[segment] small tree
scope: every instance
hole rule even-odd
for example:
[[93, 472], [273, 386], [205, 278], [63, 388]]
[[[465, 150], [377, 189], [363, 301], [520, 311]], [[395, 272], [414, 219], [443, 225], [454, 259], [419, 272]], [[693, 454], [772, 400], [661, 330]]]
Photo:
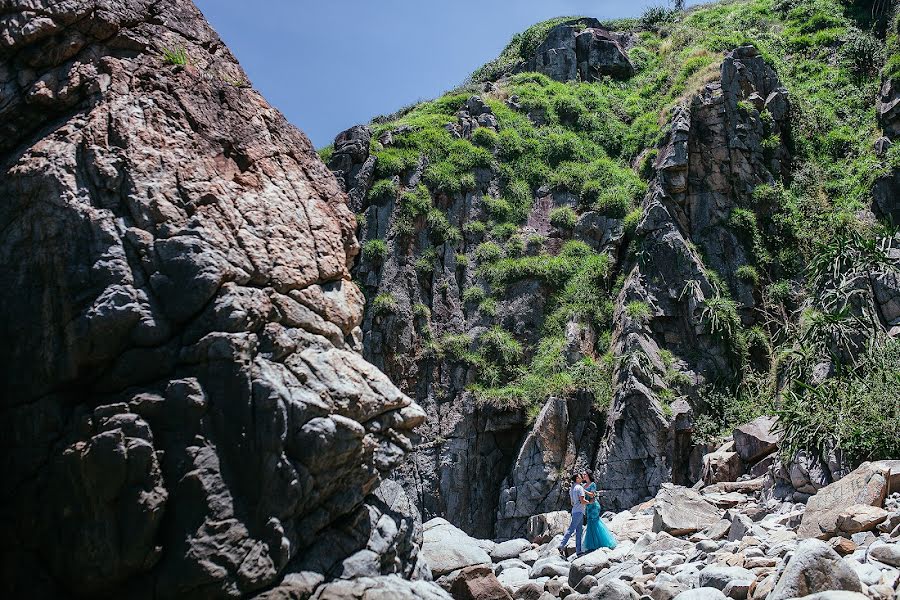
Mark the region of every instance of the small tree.
[[683, 0], [674, 0], [674, 7], [676, 11], [683, 11], [685, 7], [685, 1]]

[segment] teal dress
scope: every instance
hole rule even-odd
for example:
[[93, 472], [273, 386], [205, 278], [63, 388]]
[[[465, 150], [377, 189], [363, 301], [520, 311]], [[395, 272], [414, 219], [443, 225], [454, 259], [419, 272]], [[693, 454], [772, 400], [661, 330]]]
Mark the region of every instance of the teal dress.
[[[613, 536], [603, 523], [600, 517], [600, 505], [596, 498], [586, 505], [586, 515], [587, 523], [584, 541], [584, 547], [587, 552], [603, 547], [613, 549], [617, 544]], [[584, 489], [588, 492], [594, 492], [598, 489], [595, 483], [592, 483]]]

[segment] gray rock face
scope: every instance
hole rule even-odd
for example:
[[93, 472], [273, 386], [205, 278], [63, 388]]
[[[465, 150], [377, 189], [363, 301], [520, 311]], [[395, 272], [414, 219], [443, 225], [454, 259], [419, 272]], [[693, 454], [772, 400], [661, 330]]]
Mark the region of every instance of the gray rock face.
[[[249, 87], [242, 69], [191, 3], [162, 0], [37, 1], [7, 5], [0, 26], [0, 72], [16, 74], [14, 83], [4, 84], [0, 118], [2, 258], [0, 331], [12, 342], [1, 349], [4, 489], [0, 502], [8, 543], [3, 548], [5, 594], [40, 598], [76, 596], [186, 598], [246, 596], [279, 583], [285, 574], [317, 571], [329, 578], [354, 569], [367, 574], [415, 574], [419, 527], [402, 490], [379, 482], [412, 446], [411, 429], [424, 420], [424, 412], [356, 352], [363, 299], [347, 269], [358, 249], [354, 218], [333, 176], [317, 158], [309, 141]], [[183, 48], [188, 65], [167, 64], [162, 51]], [[326, 553], [317, 542], [325, 540], [334, 552]]]
[[888, 79], [883, 82], [876, 106], [879, 121], [886, 136], [893, 138], [900, 136], [900, 81], [892, 79]]
[[[740, 48], [724, 59], [719, 82], [708, 84], [689, 104], [678, 109], [654, 167], [655, 176], [643, 205], [644, 216], [634, 235], [643, 250], [639, 264], [621, 249], [626, 240], [623, 222], [587, 212], [564, 234], [549, 222], [554, 206], [572, 206], [578, 200], [570, 193], [539, 188], [520, 236], [544, 235], [546, 251], [558, 249], [569, 236], [610, 253], [626, 280], [616, 303], [611, 350], [616, 360], [613, 402], [604, 413], [593, 409], [590, 400], [577, 397], [547, 401], [541, 419], [552, 419], [552, 426], [532, 428], [523, 409], [506, 410], [479, 404], [467, 388], [478, 379], [477, 368], [428, 343], [452, 337], [472, 350], [479, 336], [495, 324], [532, 346], [548, 314], [548, 291], [540, 281], [526, 278], [506, 287], [491, 316], [482, 312], [476, 302], [464, 301], [464, 290], [486, 286], [477, 256], [470, 251], [488, 238], [464, 224], [491, 219], [483, 195], [497, 195], [502, 182], [486, 168], [472, 171], [476, 189], [450, 193], [430, 189], [430, 200], [461, 233], [458, 241], [435, 243], [421, 218], [403, 236], [395, 233], [400, 193], [377, 199], [363, 196], [361, 239], [384, 240], [388, 251], [377, 260], [362, 256], [353, 271], [369, 297], [388, 293], [395, 302], [391, 311], [367, 310], [363, 320], [364, 356], [385, 372], [402, 391], [416, 398], [430, 416], [422, 432], [428, 441], [395, 474], [426, 518], [441, 514], [473, 536], [525, 536], [530, 515], [567, 508], [565, 488], [558, 483], [559, 470], [592, 466], [598, 478], [603, 508], [617, 510], [651, 499], [664, 481], [690, 485], [699, 473], [701, 451], [691, 460], [694, 405], [699, 406], [698, 388], [736, 371], [735, 343], [713, 327], [705, 309], [721, 293], [700, 254], [724, 257], [712, 268], [730, 274], [746, 262], [752, 248], [727, 226], [731, 210], [752, 205], [751, 192], [757, 184], [774, 182], [787, 169], [786, 135], [790, 104], [773, 71], [752, 48]], [[628, 39], [600, 32], [598, 23], [588, 20], [551, 29], [529, 67], [562, 80], [595, 77], [579, 72], [578, 46], [609, 50], [605, 35], [625, 48]], [[364, 130], [354, 129], [338, 137], [331, 162], [350, 190], [357, 184], [343, 175], [368, 163]], [[480, 96], [471, 96], [446, 127], [452, 136], [466, 139], [477, 126], [496, 128], [496, 117]], [[567, 325], [564, 357], [569, 363], [593, 351], [597, 334], [575, 320]], [[748, 325], [753, 319], [754, 289], [736, 278], [723, 283], [740, 303]], [[392, 178], [399, 190], [414, 190], [423, 179], [423, 160]], [[670, 404], [660, 399], [670, 372], [677, 376], [680, 399]], [[626, 308], [633, 301], [646, 303], [650, 317], [629, 317]], [[403, 136], [402, 127], [382, 134], [378, 142], [388, 147]], [[671, 351], [671, 365], [664, 364], [662, 350]], [[516, 98], [509, 97], [507, 104], [518, 110]]]
[[333, 152], [328, 165], [344, 188], [348, 195], [348, 206], [352, 211], [357, 212], [361, 210], [367, 192], [373, 182], [375, 163], [375, 158], [369, 155], [371, 135], [367, 126], [355, 126], [337, 135], [334, 141]]
[[853, 570], [826, 543], [813, 539], [806, 539], [799, 544], [793, 556], [786, 566], [768, 600], [785, 600], [831, 590], [839, 590], [853, 592], [861, 592], [862, 588], [859, 578]]
[[[509, 477], [502, 483], [496, 525], [496, 535], [500, 538], [518, 536], [526, 533], [528, 521], [532, 516], [550, 511], [568, 503], [569, 482], [566, 477], [576, 466], [579, 448], [592, 448], [597, 437], [596, 412], [591, 397], [577, 397], [569, 398], [549, 398], [522, 445]], [[585, 467], [589, 458], [584, 457], [578, 467]]]
[[626, 41], [625, 36], [608, 31], [595, 19], [586, 18], [560, 24], [551, 29], [544, 40], [538, 47], [535, 53], [519, 70], [540, 72], [557, 81], [596, 81], [606, 76], [622, 79], [629, 77], [635, 72], [624, 47]]
[[[774, 183], [773, 174], [786, 171], [788, 155], [785, 140], [788, 129], [789, 101], [774, 72], [752, 47], [736, 49], [723, 60], [720, 82], [708, 84], [687, 106], [676, 110], [655, 164], [657, 175], [643, 204], [644, 216], [636, 231], [642, 250], [642, 260], [630, 268], [617, 303], [612, 348], [621, 359], [616, 374], [615, 394], [607, 424], [608, 437], [602, 441], [595, 464], [604, 488], [614, 491], [613, 508], [627, 507], [653, 496], [663, 482], [689, 483], [691, 412], [688, 406], [666, 418], [659, 398], [666, 369], [659, 357], [662, 348], [677, 356], [676, 369], [694, 384], [729, 376], [734, 355], [729, 339], [713, 332], [705, 316], [706, 302], [718, 294], [695, 247], [699, 247], [717, 273], [732, 274], [747, 260], [749, 249], [726, 224], [733, 208], [750, 204], [749, 190], [759, 183]], [[730, 275], [727, 284], [733, 297], [748, 309], [754, 306], [752, 287]], [[645, 302], [650, 319], [630, 319], [624, 309], [630, 302]], [[761, 140], [776, 134], [782, 141], [776, 149], [764, 151]], [[755, 109], [746, 113], [740, 106], [754, 103]], [[762, 119], [761, 112], [768, 112], [771, 118]], [[746, 185], [732, 185], [738, 179]]]

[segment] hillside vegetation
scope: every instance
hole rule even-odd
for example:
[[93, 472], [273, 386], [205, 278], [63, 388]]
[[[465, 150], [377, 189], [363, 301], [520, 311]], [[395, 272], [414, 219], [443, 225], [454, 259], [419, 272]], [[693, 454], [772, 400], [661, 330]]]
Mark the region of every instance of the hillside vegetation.
[[[792, 451], [840, 447], [855, 459], [900, 456], [897, 341], [889, 341], [876, 317], [855, 305], [859, 279], [892, 265], [893, 225], [868, 217], [875, 179], [900, 168], [900, 144], [878, 157], [874, 143], [881, 135], [874, 108], [882, 77], [898, 74], [897, 20], [873, 20], [870, 8], [836, 0], [746, 0], [701, 6], [685, 12], [652, 9], [638, 19], [609, 23], [611, 29], [632, 33], [628, 54], [636, 73], [626, 80], [557, 82], [539, 73], [514, 73], [553, 26], [573, 18], [548, 20], [516, 36], [499, 58], [476, 71], [466, 85], [443, 96], [372, 122], [371, 151], [377, 160], [366, 206], [396, 203], [389, 229], [378, 232], [359, 214], [364, 270], [375, 270], [391, 254], [413, 263], [422, 287], [433, 291], [450, 283], [435, 276], [440, 264], [457, 273], [467, 317], [480, 326], [432, 328], [430, 302], [413, 305], [420, 361], [451, 360], [473, 368], [467, 387], [484, 404], [526, 407], [534, 417], [548, 395], [589, 392], [602, 409], [614, 394], [613, 369], [618, 358], [610, 350], [615, 301], [623, 282], [623, 266], [641, 255], [635, 232], [660, 144], [675, 109], [719, 77], [723, 54], [739, 46], [754, 45], [788, 89], [791, 106], [789, 139], [771, 133], [763, 148], [789, 147], [791, 158], [788, 174], [772, 173], [774, 183], [756, 186], [750, 204], [732, 210], [728, 227], [749, 247], [751, 260], [732, 274], [706, 268], [719, 293], [705, 308], [732, 350], [732, 371], [693, 390], [671, 355], [661, 355], [666, 365], [664, 408], [686, 396], [697, 408], [697, 434], [711, 437], [763, 412], [778, 411]], [[536, 336], [505, 330], [497, 307], [521, 281], [537, 282], [546, 293], [547, 309]], [[586, 210], [621, 222], [625, 241], [617, 255], [590, 247], [571, 231]], [[497, 120], [497, 127], [478, 127], [467, 136], [455, 136], [450, 127], [473, 94], [477, 94]], [[571, 199], [551, 210], [552, 235], [541, 235], [526, 226], [537, 199], [550, 193]], [[592, 350], [574, 361], [567, 358], [566, 327], [573, 322], [588, 322], [596, 332]], [[387, 318], [397, 308], [389, 291], [362, 279], [375, 318]], [[454, 196], [478, 197], [482, 208], [479, 219], [461, 219], [446, 209]], [[748, 309], [733, 298], [729, 281], [749, 282], [760, 301]], [[630, 318], [650, 318], [645, 304], [636, 300], [623, 308]], [[770, 124], [772, 116], [748, 103], [740, 108]], [[815, 373], [824, 363], [830, 369], [827, 380]]]

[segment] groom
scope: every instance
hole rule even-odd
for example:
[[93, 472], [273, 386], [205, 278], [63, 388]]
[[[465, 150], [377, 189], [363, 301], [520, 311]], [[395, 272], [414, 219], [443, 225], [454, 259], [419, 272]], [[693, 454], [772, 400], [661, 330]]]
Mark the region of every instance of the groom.
[[576, 548], [576, 555], [582, 554], [582, 527], [585, 511], [585, 506], [588, 502], [586, 498], [584, 489], [582, 485], [583, 481], [581, 473], [574, 473], [571, 478], [572, 484], [569, 494], [572, 505], [571, 516], [571, 522], [562, 540], [558, 549], [559, 553], [565, 558], [565, 549], [566, 545], [573, 533], [575, 534]]

